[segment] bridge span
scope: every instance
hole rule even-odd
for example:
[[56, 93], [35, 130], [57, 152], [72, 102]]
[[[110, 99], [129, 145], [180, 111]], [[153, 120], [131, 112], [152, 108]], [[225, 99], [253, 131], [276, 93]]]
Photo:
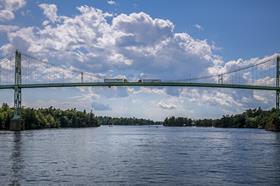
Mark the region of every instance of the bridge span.
[[37, 88], [49, 88], [70, 87], [123, 87], [194, 87], [215, 88], [224, 88], [239, 89], [258, 90], [275, 91], [280, 90], [280, 88], [275, 86], [250, 85], [232, 84], [226, 84], [208, 83], [204, 83], [182, 82], [109, 82], [81, 82], [79, 83], [47, 83], [31, 84], [9, 85], [0, 85], [0, 89], [15, 89], [16, 87], [24, 89]]
[[15, 54], [14, 84], [0, 84], [0, 89], [14, 89], [14, 106], [15, 110], [12, 120], [11, 118], [10, 130], [20, 130], [24, 129], [24, 125], [21, 118], [22, 90], [23, 89], [48, 88], [69, 87], [194, 87], [217, 88], [223, 88], [255, 90], [275, 91], [276, 95], [276, 108], [279, 109], [280, 89], [280, 56], [276, 56], [275, 85], [270, 86], [266, 85], [245, 84], [231, 83], [224, 83], [223, 78], [226, 75], [234, 73], [261, 65], [267, 63], [268, 61], [263, 62], [238, 69], [232, 71], [219, 74], [216, 75], [218, 79], [218, 83], [194, 82], [189, 81], [194, 80], [203, 79], [215, 77], [213, 76], [208, 76], [195, 78], [183, 81], [168, 81], [146, 82], [138, 81], [130, 82], [132, 81], [116, 82], [83, 82], [83, 73], [81, 73], [81, 82], [49, 83], [22, 83], [22, 61], [21, 59], [22, 55], [18, 50]]

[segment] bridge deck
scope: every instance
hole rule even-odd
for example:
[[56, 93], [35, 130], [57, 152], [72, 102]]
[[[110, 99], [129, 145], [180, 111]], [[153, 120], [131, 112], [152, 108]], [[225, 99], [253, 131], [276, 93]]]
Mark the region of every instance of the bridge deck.
[[[230, 88], [241, 89], [262, 90], [269, 90], [273, 91], [280, 90], [280, 88], [275, 86], [250, 85], [232, 84], [228, 84], [206, 83], [202, 83], [180, 82], [86, 82], [80, 83], [82, 82], [78, 83], [50, 83], [28, 84], [23, 84], [19, 85], [19, 88], [45, 88], [66, 87], [126, 87], [130, 86], [139, 87], [199, 87], [220, 88]], [[0, 85], [0, 89], [14, 89], [16, 85]]]

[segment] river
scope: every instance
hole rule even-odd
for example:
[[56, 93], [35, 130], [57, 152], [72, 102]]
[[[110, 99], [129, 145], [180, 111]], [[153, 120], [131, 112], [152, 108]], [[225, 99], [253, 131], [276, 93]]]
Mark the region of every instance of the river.
[[37, 130], [17, 132], [0, 131], [0, 185], [19, 185], [65, 184], [106, 185], [280, 185], [280, 134], [257, 129], [229, 129], [180, 127], [132, 126], [103, 126], [98, 128]]

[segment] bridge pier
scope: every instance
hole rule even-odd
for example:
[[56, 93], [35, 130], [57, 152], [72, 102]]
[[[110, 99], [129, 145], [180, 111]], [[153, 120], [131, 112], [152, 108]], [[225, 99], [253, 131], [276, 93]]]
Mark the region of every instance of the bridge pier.
[[15, 109], [13, 117], [11, 120], [9, 129], [13, 131], [25, 130], [24, 129], [24, 123], [21, 117], [21, 102], [22, 98], [21, 89], [19, 85], [21, 84], [21, 53], [18, 51], [16, 51], [15, 56], [15, 78], [14, 97], [14, 109]]
[[25, 129], [25, 127], [23, 119], [22, 120], [21, 116], [18, 115], [14, 115], [10, 122], [9, 130], [14, 131], [20, 131]]

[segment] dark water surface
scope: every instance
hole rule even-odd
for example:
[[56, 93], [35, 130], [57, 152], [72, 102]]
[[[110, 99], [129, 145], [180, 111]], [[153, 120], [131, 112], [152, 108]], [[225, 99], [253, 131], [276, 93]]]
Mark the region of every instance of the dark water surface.
[[0, 185], [16, 184], [29, 185], [56, 184], [117, 185], [218, 185], [280, 185], [280, 134], [254, 129], [226, 129], [204, 128], [171, 128], [150, 126], [136, 127], [125, 127], [119, 126], [109, 127], [104, 127], [97, 128], [41, 130], [33, 131], [24, 131], [19, 133], [0, 131]]

